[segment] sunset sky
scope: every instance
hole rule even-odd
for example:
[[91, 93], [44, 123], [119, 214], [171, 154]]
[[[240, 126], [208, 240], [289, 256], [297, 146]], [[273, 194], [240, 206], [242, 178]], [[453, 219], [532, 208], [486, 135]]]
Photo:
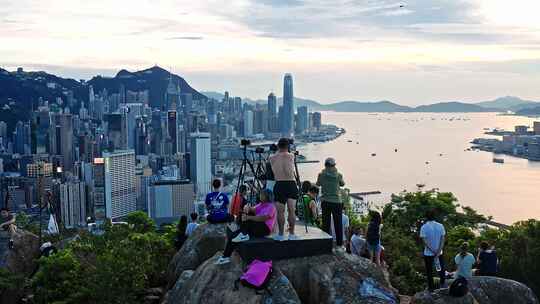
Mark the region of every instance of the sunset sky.
[[88, 78], [96, 74], [113, 75], [120, 69], [134, 70], [147, 68], [157, 64], [182, 76], [198, 90], [230, 91], [232, 95], [263, 98], [272, 90], [281, 96], [283, 73], [290, 72], [294, 77], [296, 96], [314, 99], [325, 103], [343, 100], [375, 101], [385, 99], [408, 105], [455, 100], [470, 102], [488, 100], [507, 94], [540, 101], [540, 0], [411, 0], [405, 1], [383, 0], [230, 0], [226, 1], [74, 0], [0, 0], [0, 67], [12, 70], [19, 66], [29, 70], [42, 70], [73, 78]]

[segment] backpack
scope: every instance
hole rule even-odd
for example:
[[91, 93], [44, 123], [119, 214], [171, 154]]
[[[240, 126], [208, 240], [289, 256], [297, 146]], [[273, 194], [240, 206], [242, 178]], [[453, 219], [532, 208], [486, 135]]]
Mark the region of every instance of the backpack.
[[245, 271], [239, 279], [235, 283], [235, 290], [239, 289], [238, 288], [238, 282], [240, 282], [243, 286], [257, 290], [257, 291], [266, 290], [269, 292], [267, 288], [271, 277], [272, 271], [272, 261], [265, 262], [258, 260], [253, 260], [247, 267]]
[[456, 298], [465, 296], [468, 292], [469, 291], [467, 278], [459, 277], [450, 285], [449, 290], [449, 295]]

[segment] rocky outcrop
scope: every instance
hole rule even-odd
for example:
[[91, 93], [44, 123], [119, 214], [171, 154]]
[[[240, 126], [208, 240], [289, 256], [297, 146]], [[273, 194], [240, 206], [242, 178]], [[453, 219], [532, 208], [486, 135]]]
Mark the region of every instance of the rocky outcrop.
[[6, 269], [11, 272], [24, 275], [29, 275], [34, 271], [37, 264], [37, 259], [39, 256], [39, 240], [37, 236], [29, 232], [19, 229], [12, 238], [14, 243], [14, 248], [9, 250], [8, 246], [9, 236], [6, 235], [1, 237], [3, 243], [0, 249], [0, 267]]
[[[39, 240], [37, 236], [29, 232], [19, 229], [16, 234], [12, 237], [14, 244], [13, 249], [9, 249], [9, 236], [3, 232], [0, 236], [0, 268], [4, 269], [13, 274], [23, 282], [25, 278], [32, 274], [37, 266], [37, 259], [39, 256]], [[0, 303], [5, 304], [17, 303], [19, 299], [23, 296], [22, 284], [17, 288], [6, 290], [0, 290]]]
[[441, 289], [432, 293], [426, 292], [419, 293], [414, 296], [412, 303], [419, 304], [492, 304], [496, 303], [529, 304], [539, 304], [538, 300], [532, 290], [523, 284], [510, 280], [492, 277], [473, 277], [469, 282], [469, 288], [470, 292], [467, 296], [460, 298], [453, 298], [448, 295], [448, 289]]
[[[180, 277], [175, 286], [167, 297], [166, 304], [214, 304], [231, 303], [254, 304], [264, 304], [268, 303], [277, 304], [300, 304], [301, 302], [297, 294], [292, 285], [285, 275], [275, 267], [267, 291], [257, 292], [234, 282], [243, 274], [243, 265], [238, 255], [233, 255], [231, 263], [224, 265], [215, 265], [214, 262], [221, 253], [218, 253], [212, 258], [203, 263], [196, 271], [185, 271]], [[236, 284], [238, 289], [234, 288]]]
[[198, 227], [186, 241], [180, 250], [176, 253], [168, 267], [167, 276], [169, 284], [169, 288], [173, 286], [184, 271], [189, 270], [194, 270], [205, 261], [211, 257], [217, 252], [223, 250], [226, 242], [226, 224], [203, 224]]
[[335, 252], [334, 254], [283, 260], [275, 262], [275, 266], [281, 270], [291, 282], [303, 303], [316, 304], [345, 303], [386, 303], [390, 302], [375, 298], [367, 297], [359, 292], [360, 286], [364, 280], [369, 279], [377, 283], [378, 287], [383, 289], [397, 298], [397, 293], [386, 279], [385, 275], [382, 269], [366, 259], [341, 252]]

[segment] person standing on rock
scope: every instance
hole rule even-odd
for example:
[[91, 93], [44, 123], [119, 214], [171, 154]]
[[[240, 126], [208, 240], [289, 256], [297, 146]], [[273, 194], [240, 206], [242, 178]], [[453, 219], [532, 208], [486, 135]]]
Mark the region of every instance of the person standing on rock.
[[327, 158], [325, 161], [325, 167], [318, 176], [316, 184], [317, 186], [321, 187], [321, 197], [322, 221], [323, 229], [326, 233], [331, 234], [330, 224], [332, 218], [337, 219], [333, 221], [336, 238], [336, 244], [339, 248], [343, 246], [343, 228], [342, 224], [343, 204], [340, 193], [341, 191], [340, 187], [345, 185], [342, 175], [338, 171], [336, 167], [336, 161], [332, 158]]
[[9, 244], [9, 248], [13, 250], [13, 236], [16, 232], [15, 217], [9, 213], [9, 209], [3, 207], [0, 211], [0, 229], [8, 232], [10, 239]]
[[294, 155], [289, 151], [290, 145], [289, 139], [285, 138], [281, 138], [278, 142], [278, 151], [269, 158], [271, 167], [275, 180], [275, 184], [273, 189], [276, 202], [278, 229], [278, 234], [274, 238], [275, 240], [284, 241], [285, 209], [286, 207], [288, 211], [289, 240], [293, 240], [297, 239], [295, 232], [295, 224], [296, 220], [295, 209], [295, 204], [298, 197], [298, 186], [296, 181]]
[[222, 256], [214, 263], [218, 265], [226, 264], [230, 262], [230, 257], [232, 254], [238, 243], [249, 241], [251, 238], [262, 237], [270, 235], [276, 220], [276, 208], [272, 200], [272, 191], [266, 189], [262, 189], [260, 195], [260, 203], [251, 208], [249, 205], [245, 205], [244, 211], [241, 215], [241, 222], [240, 229], [233, 233], [229, 236]]
[[436, 221], [435, 220], [435, 213], [433, 210], [429, 210], [426, 214], [426, 221], [422, 226], [420, 230], [420, 236], [422, 239], [425, 247], [423, 253], [426, 271], [427, 282], [429, 291], [433, 291], [435, 288], [433, 277], [433, 267], [438, 272], [440, 279], [440, 285], [444, 287], [445, 279], [445, 265], [443, 257], [443, 250], [446, 232], [444, 226]]

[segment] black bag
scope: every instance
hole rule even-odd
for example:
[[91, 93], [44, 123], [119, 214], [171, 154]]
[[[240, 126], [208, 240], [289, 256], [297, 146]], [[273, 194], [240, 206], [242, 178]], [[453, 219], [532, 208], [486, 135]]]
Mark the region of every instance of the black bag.
[[449, 295], [453, 297], [461, 297], [465, 296], [468, 292], [469, 291], [467, 278], [459, 277], [450, 285], [449, 290]]

